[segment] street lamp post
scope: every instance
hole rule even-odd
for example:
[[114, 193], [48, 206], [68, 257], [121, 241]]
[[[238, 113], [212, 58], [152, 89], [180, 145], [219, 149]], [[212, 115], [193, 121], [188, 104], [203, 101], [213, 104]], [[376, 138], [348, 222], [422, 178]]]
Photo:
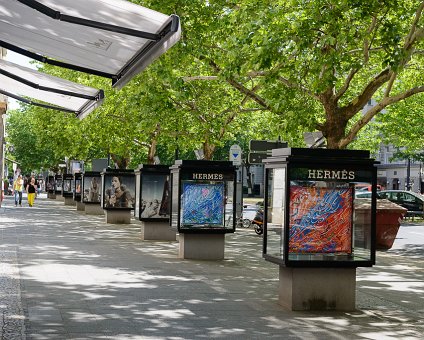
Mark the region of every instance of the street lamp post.
[[411, 191], [411, 187], [410, 172], [411, 169], [410, 168], [411, 164], [410, 166], [410, 159], [408, 156], [407, 163], [407, 172], [406, 189], [407, 191]]

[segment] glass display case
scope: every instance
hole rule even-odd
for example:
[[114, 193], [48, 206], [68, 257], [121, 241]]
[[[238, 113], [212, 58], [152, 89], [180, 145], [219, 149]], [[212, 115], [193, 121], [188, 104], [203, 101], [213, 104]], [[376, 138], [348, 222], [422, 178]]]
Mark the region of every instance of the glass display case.
[[89, 172], [84, 172], [81, 179], [82, 185], [82, 197], [81, 202], [87, 204], [96, 204], [100, 205], [101, 201], [101, 175], [100, 171], [93, 171]]
[[[375, 262], [376, 172], [375, 161], [369, 158], [369, 152], [353, 150], [304, 149], [287, 148], [273, 150], [272, 156], [264, 160], [266, 181], [265, 200], [265, 221], [263, 253], [265, 259], [287, 267], [349, 267], [372, 266]], [[363, 211], [363, 205], [355, 199], [355, 187], [361, 185], [369, 185], [373, 188], [368, 211]]]
[[55, 177], [55, 194], [58, 195], [62, 195], [63, 183], [63, 179], [61, 174], [56, 174]]
[[236, 192], [235, 188], [236, 176], [236, 171], [231, 162], [221, 161], [199, 161], [177, 160], [171, 168], [171, 226], [178, 229], [179, 233], [229, 233], [235, 231], [236, 199]]
[[70, 160], [69, 163], [69, 168], [68, 172], [72, 174], [80, 173], [84, 172], [84, 161], [78, 160]]
[[56, 193], [55, 192], [55, 176], [51, 175], [48, 175], [46, 179], [46, 189], [47, 193], [52, 194]]
[[101, 173], [102, 179], [102, 194], [101, 198], [102, 208], [106, 210], [133, 210], [135, 206], [135, 174], [133, 170], [119, 169], [107, 169]]
[[74, 175], [72, 174], [63, 174], [62, 181], [62, 193], [63, 197], [73, 197], [74, 185]]
[[169, 221], [170, 203], [170, 173], [169, 166], [163, 165], [141, 165], [135, 170], [136, 182], [136, 202], [134, 212], [135, 218], [144, 221]]
[[81, 200], [82, 194], [81, 196], [82, 190], [82, 173], [78, 173], [80, 172], [74, 174], [74, 183], [73, 185], [74, 189], [73, 193], [74, 197], [74, 200], [77, 202], [81, 202]]

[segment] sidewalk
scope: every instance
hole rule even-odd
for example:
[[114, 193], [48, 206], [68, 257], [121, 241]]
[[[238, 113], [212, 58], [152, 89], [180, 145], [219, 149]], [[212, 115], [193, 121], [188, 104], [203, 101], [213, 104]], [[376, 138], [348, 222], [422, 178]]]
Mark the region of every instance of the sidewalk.
[[[87, 216], [60, 201], [37, 198], [34, 207], [15, 207], [11, 197], [7, 197], [0, 209], [0, 281], [1, 339], [114, 339], [311, 339], [424, 339], [424, 246], [420, 239], [424, 232], [424, 225], [408, 224], [399, 234], [392, 250], [377, 253], [377, 265], [371, 268], [358, 268], [357, 273], [357, 312], [294, 312], [285, 310], [277, 304], [278, 266], [261, 259], [262, 239], [251, 229], [240, 229], [234, 234], [226, 235], [225, 261], [199, 261], [178, 259], [178, 242], [141, 241], [138, 222], [127, 225], [106, 225], [103, 216]], [[403, 230], [417, 234], [416, 239], [406, 239]]]

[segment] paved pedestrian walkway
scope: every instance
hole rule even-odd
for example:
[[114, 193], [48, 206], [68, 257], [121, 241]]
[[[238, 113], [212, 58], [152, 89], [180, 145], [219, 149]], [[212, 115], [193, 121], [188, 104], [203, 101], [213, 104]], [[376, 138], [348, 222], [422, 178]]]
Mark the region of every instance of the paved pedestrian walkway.
[[277, 304], [278, 266], [263, 260], [261, 256], [262, 238], [251, 229], [242, 229], [233, 234], [226, 235], [225, 261], [199, 261], [178, 259], [178, 242], [141, 241], [139, 224], [121, 225], [106, 224], [103, 216], [88, 216], [60, 201], [37, 198], [34, 207], [16, 207], [8, 196], [0, 209], [0, 283], [1, 339], [114, 339], [380, 339], [424, 339], [424, 246], [415, 239], [407, 239], [410, 232], [424, 233], [424, 225], [402, 227], [408, 234], [401, 231], [393, 249], [377, 253], [377, 265], [372, 268], [359, 268], [357, 272], [357, 310], [353, 312], [294, 312], [285, 310]]

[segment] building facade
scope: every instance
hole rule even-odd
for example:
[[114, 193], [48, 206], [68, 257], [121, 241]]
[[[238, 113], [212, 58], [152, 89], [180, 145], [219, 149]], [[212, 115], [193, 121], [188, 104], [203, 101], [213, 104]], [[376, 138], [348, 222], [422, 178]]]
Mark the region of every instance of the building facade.
[[[397, 149], [390, 145], [381, 145], [376, 160], [380, 162], [380, 164], [376, 166], [378, 170], [377, 177], [378, 184], [382, 186], [383, 189], [406, 190], [411, 189], [411, 191], [423, 193], [424, 191], [424, 172], [423, 163], [421, 162], [405, 159], [404, 160], [394, 159], [394, 155]], [[409, 185], [407, 184], [409, 179]]]

